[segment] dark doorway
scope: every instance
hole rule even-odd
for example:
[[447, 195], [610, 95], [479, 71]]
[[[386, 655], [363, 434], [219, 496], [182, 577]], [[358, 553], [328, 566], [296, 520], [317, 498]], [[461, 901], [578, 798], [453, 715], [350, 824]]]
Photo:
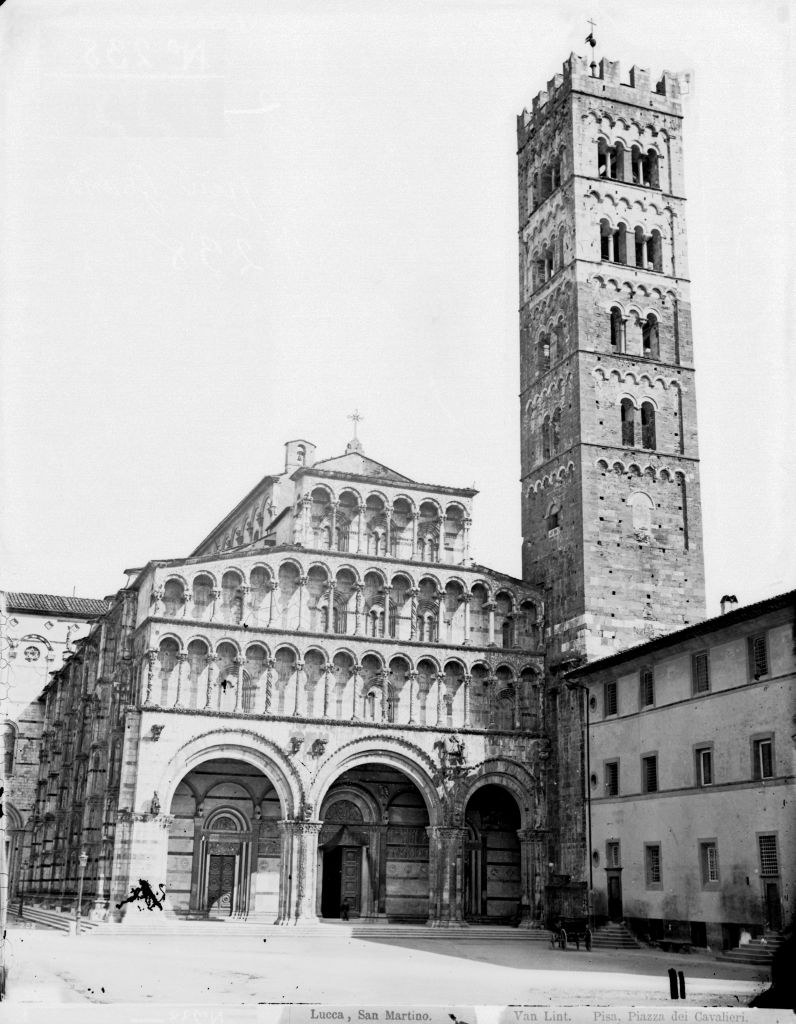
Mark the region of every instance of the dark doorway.
[[608, 915], [610, 920], [616, 922], [621, 922], [623, 918], [622, 893], [621, 882], [621, 874], [618, 871], [614, 872], [609, 872], [607, 876], [608, 904]]
[[342, 847], [337, 847], [323, 853], [323, 867], [321, 913], [324, 918], [340, 918], [342, 867]]
[[766, 913], [769, 929], [773, 931], [782, 931], [782, 918], [779, 888], [778, 882], [765, 882]]
[[235, 868], [235, 855], [211, 855], [208, 873], [208, 910], [217, 915], [226, 916], [230, 915], [232, 910]]

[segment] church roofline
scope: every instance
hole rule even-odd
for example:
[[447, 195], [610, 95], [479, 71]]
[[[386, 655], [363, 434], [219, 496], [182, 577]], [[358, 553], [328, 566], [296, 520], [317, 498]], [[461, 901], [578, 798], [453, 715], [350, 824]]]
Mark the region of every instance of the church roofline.
[[273, 483], [286, 474], [270, 474], [263, 477], [238, 503], [230, 512], [226, 514], [208, 534], [193, 550], [191, 554], [195, 554], [198, 550], [211, 540], [216, 533], [223, 528], [228, 521], [236, 516], [251, 500], [259, 490], [269, 483]]
[[[338, 471], [319, 469], [320, 463], [310, 467], [303, 467], [292, 474], [293, 479], [305, 474], [311, 475], [315, 474], [324, 478], [355, 481], [359, 483], [370, 483], [379, 482], [387, 485], [403, 487], [410, 490], [419, 490], [432, 493], [438, 493], [469, 497], [473, 497], [480, 492], [471, 488], [458, 488], [442, 485], [419, 482], [395, 473], [395, 477], [357, 474], [346, 471]], [[390, 473], [395, 472], [384, 467]]]
[[566, 679], [579, 679], [636, 660], [677, 645], [681, 643], [735, 626], [769, 613], [790, 607], [796, 609], [796, 590], [792, 590], [708, 619], [626, 649], [609, 656], [579, 667], [568, 673]]

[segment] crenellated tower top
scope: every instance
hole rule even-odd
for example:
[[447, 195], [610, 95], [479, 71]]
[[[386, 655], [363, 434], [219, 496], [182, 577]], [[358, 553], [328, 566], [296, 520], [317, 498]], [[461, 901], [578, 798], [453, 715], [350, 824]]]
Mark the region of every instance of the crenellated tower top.
[[581, 92], [677, 116], [683, 116], [680, 101], [685, 75], [665, 71], [652, 90], [650, 71], [635, 65], [630, 69], [628, 82], [621, 82], [621, 62], [602, 58], [597, 66], [597, 75], [592, 75], [588, 59], [572, 53], [563, 63], [562, 74], [556, 74], [533, 99], [530, 111], [526, 109], [516, 118], [520, 149], [526, 143], [536, 128], [542, 124], [556, 104], [571, 92]]

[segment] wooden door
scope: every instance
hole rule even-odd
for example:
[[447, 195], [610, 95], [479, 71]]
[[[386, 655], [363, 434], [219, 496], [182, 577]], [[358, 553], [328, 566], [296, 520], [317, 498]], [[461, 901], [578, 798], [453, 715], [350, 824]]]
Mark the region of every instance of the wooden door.
[[621, 875], [617, 872], [615, 873], [609, 873], [607, 877], [608, 899], [608, 915], [610, 920], [617, 922], [622, 920], [623, 915], [621, 881]]
[[208, 872], [208, 893], [207, 902], [208, 910], [218, 915], [227, 916], [231, 914], [233, 901], [235, 866], [235, 855], [215, 855], [211, 854]]
[[351, 916], [359, 916], [361, 911], [361, 871], [362, 847], [343, 847], [342, 854], [341, 901], [348, 901]]
[[781, 931], [782, 927], [782, 918], [779, 888], [778, 882], [765, 882], [766, 911], [768, 924], [769, 929], [773, 931]]

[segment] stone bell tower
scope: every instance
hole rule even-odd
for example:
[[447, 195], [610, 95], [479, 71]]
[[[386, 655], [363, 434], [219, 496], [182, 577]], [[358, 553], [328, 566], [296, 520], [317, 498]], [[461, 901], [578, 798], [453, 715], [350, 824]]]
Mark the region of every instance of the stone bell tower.
[[704, 618], [704, 582], [694, 375], [684, 208], [682, 118], [678, 77], [666, 71], [654, 87], [647, 71], [634, 66], [622, 82], [619, 64], [605, 60], [591, 66], [574, 54], [518, 119], [523, 569], [525, 579], [546, 589], [550, 654], [594, 659]]

